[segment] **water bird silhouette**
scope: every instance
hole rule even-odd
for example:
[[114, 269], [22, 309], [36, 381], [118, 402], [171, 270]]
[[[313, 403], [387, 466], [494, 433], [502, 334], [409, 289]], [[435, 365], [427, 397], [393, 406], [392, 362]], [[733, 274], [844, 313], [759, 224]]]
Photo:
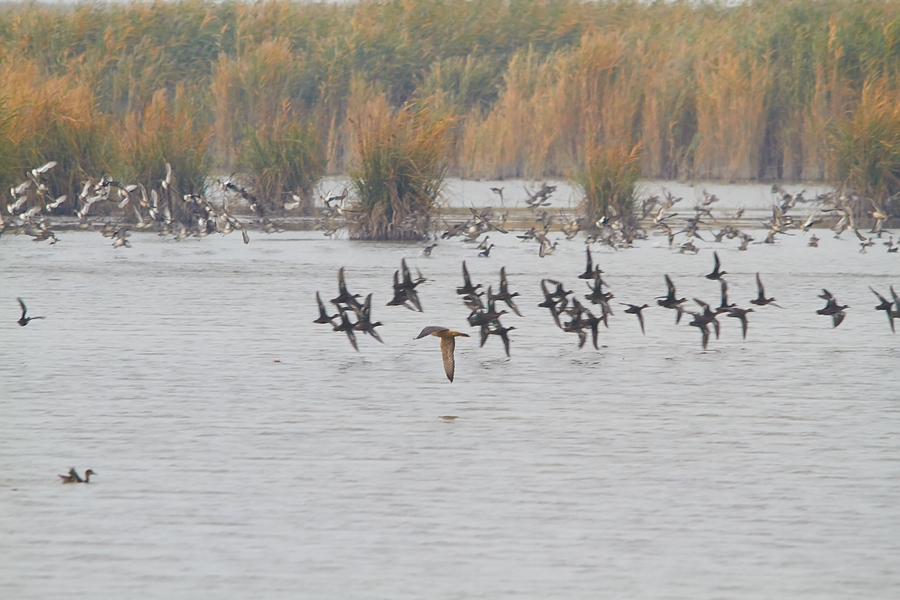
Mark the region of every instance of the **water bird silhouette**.
[[676, 298], [677, 295], [675, 286], [670, 277], [666, 274], [664, 275], [667, 287], [667, 296], [657, 297], [658, 305], [668, 309], [672, 309], [677, 311], [676, 324], [680, 322], [682, 314], [684, 310], [681, 305], [686, 301], [686, 298]]
[[42, 316], [34, 317], [27, 317], [27, 310], [26, 306], [21, 298], [17, 298], [19, 304], [21, 308], [22, 313], [20, 318], [17, 322], [20, 326], [24, 326], [28, 325], [30, 321], [35, 320], [42, 319], [46, 318]]
[[514, 297], [519, 296], [519, 292], [511, 293], [509, 290], [509, 286], [504, 265], [500, 271], [500, 282], [498, 294], [493, 295], [492, 300], [496, 301], [497, 300], [504, 301], [513, 311], [517, 315], [521, 317], [522, 316], [519, 310], [516, 306], [513, 300]]
[[714, 251], [714, 266], [712, 272], [711, 272], [705, 276], [707, 279], [714, 280], [720, 280], [727, 272], [720, 270], [720, 261], [716, 251]]
[[330, 323], [338, 316], [337, 314], [329, 316], [327, 313], [326, 308], [320, 297], [320, 294], [317, 290], [316, 294], [316, 298], [318, 306], [319, 313], [319, 317], [312, 322], [322, 324]]
[[876, 311], [885, 311], [892, 331], [895, 332], [894, 320], [895, 316], [894, 309], [894, 302], [888, 300], [878, 293], [870, 285], [869, 287], [870, 291], [878, 297], [880, 304], [874, 307]]
[[754, 312], [753, 309], [743, 309], [736, 307], [729, 310], [726, 316], [728, 317], [737, 318], [740, 320], [742, 328], [742, 335], [743, 339], [747, 339], [746, 338], [748, 327], [748, 322], [746, 317], [747, 313]]
[[84, 478], [80, 477], [75, 468], [70, 468], [68, 475], [58, 475], [61, 479], [63, 484], [76, 483], [90, 483], [90, 475], [97, 475], [93, 470], [89, 469], [85, 471]]
[[483, 286], [481, 284], [473, 285], [465, 261], [462, 262], [462, 270], [464, 281], [464, 283], [462, 287], [457, 288], [457, 294], [462, 295], [480, 296], [481, 294], [477, 290]]
[[826, 300], [826, 306], [816, 311], [820, 315], [832, 317], [833, 324], [833, 328], [839, 327], [846, 315], [843, 311], [850, 307], [847, 305], [839, 305], [833, 295], [828, 290], [823, 288], [822, 293], [818, 297]]
[[624, 312], [628, 314], [632, 314], [636, 315], [639, 321], [642, 333], [645, 335], [645, 326], [644, 319], [642, 314], [642, 310], [649, 307], [649, 305], [645, 304], [641, 306], [633, 305], [634, 304], [619, 303], [627, 307]]
[[776, 298], [765, 298], [765, 290], [758, 272], [757, 271], [756, 278], [758, 293], [757, 298], [750, 300], [751, 303], [758, 306], [765, 306], [770, 304], [779, 308], [783, 308], [776, 304], [775, 303]]

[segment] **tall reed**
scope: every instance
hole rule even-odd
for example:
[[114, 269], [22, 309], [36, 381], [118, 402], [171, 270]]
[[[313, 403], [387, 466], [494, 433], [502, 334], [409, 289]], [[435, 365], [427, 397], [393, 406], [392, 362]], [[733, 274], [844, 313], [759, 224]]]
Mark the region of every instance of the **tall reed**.
[[286, 202], [293, 202], [294, 194], [300, 198], [302, 212], [310, 213], [313, 203], [313, 190], [324, 173], [325, 165], [323, 145], [314, 126], [310, 123], [296, 120], [290, 116], [290, 109], [285, 109], [282, 115], [273, 122], [248, 133], [242, 151], [239, 166], [250, 177], [251, 185], [257, 197], [263, 203], [265, 212], [280, 211]]
[[[836, 123], [830, 136], [831, 180], [842, 189], [873, 201], [893, 216], [900, 216], [900, 114], [897, 90], [887, 86], [884, 79], [865, 83], [861, 100], [855, 110]], [[865, 199], [860, 212], [871, 212], [872, 208]]]
[[372, 240], [421, 240], [427, 237], [445, 180], [449, 163], [448, 146], [449, 133], [454, 121], [448, 117], [434, 117], [427, 110], [411, 105], [393, 111], [385, 101], [368, 103], [369, 112], [357, 120], [358, 162], [350, 171], [355, 213], [350, 232], [352, 238]]
[[576, 171], [573, 180], [581, 189], [584, 195], [580, 209], [591, 227], [595, 227], [598, 220], [604, 217], [620, 217], [626, 223], [633, 217], [636, 204], [636, 191], [637, 181], [641, 174], [641, 151], [640, 144], [630, 147], [620, 144], [602, 147], [598, 146], [590, 148], [586, 154], [584, 165]]
[[171, 103], [180, 89], [182, 113], [200, 135], [196, 154], [211, 156], [218, 170], [233, 171], [247, 139], [273, 123], [284, 103], [319, 132], [329, 171], [344, 171], [357, 151], [352, 115], [354, 80], [381, 91], [394, 110], [412, 102], [456, 117], [451, 162], [457, 176], [494, 177], [565, 175], [584, 163], [587, 143], [641, 143], [643, 176], [729, 179], [824, 178], [833, 167], [828, 157], [833, 124], [858, 108], [865, 82], [884, 78], [894, 90], [900, 85], [900, 54], [895, 52], [900, 28], [900, 0], [759, 0], [751, 3], [546, 0], [406, 0], [402, 2], [302, 3], [278, 0], [249, 4], [235, 1], [187, 0], [178, 3], [148, 2], [66, 5], [18, 4], [0, 10], [0, 87], [7, 98], [13, 151], [0, 171], [18, 172], [43, 158], [64, 157], [71, 181], [52, 181], [60, 192], [85, 175], [121, 168], [120, 133], [134, 137], [160, 89]]
[[124, 129], [118, 137], [118, 159], [115, 166], [116, 176], [129, 183], [142, 183], [149, 189], [158, 185], [167, 175], [166, 163], [170, 164], [175, 182], [171, 188], [182, 194], [205, 193], [208, 186], [212, 167], [211, 157], [207, 151], [210, 140], [210, 127], [195, 120], [190, 99], [182, 88], [178, 87], [170, 100], [168, 90], [161, 89], [154, 94], [149, 104], [141, 110], [136, 110], [127, 115], [124, 121]]

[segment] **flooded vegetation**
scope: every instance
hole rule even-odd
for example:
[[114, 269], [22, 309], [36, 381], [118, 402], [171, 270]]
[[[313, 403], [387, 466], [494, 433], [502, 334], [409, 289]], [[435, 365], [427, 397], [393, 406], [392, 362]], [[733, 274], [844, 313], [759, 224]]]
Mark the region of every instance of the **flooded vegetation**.
[[[447, 156], [451, 175], [467, 178], [570, 177], [584, 165], [589, 144], [641, 146], [640, 170], [646, 178], [829, 180], [847, 184], [867, 196], [881, 192], [879, 181], [896, 181], [896, 120], [889, 115], [897, 89], [898, 60], [892, 33], [900, 20], [897, 2], [835, 0], [737, 4], [540, 1], [508, 3], [498, 0], [384, 3], [367, 1], [338, 4], [191, 2], [63, 6], [6, 5], [0, 19], [0, 185], [15, 185], [23, 170], [54, 160], [60, 164], [47, 183], [54, 197], [77, 194], [81, 180], [104, 176], [146, 185], [170, 162], [185, 182], [185, 193], [197, 192], [212, 167], [221, 173], [252, 172], [265, 203], [282, 194], [305, 196], [318, 172], [343, 173], [358, 164], [360, 127], [373, 94], [382, 94], [395, 111], [411, 104], [454, 118]], [[857, 176], [872, 174], [867, 165], [879, 165], [870, 191]], [[66, 202], [56, 209], [60, 215], [75, 210]]]

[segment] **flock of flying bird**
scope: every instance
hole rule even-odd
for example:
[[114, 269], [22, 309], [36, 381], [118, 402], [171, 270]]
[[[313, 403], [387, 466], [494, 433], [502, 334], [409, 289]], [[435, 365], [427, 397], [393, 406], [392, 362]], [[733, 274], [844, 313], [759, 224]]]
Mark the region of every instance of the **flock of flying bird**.
[[[57, 163], [52, 161], [26, 172], [26, 180], [10, 189], [5, 213], [0, 212], [0, 235], [7, 231], [31, 236], [34, 242], [46, 241], [54, 245], [59, 239], [49, 219], [55, 211], [68, 202], [77, 219], [76, 228], [96, 230], [111, 240], [113, 248], [130, 247], [131, 230], [154, 230], [161, 236], [172, 236], [177, 242], [190, 236], [202, 238], [214, 233], [226, 235], [239, 230], [244, 244], [249, 244], [248, 225], [236, 217], [226, 206], [229, 196], [240, 197], [257, 216], [254, 225], [263, 233], [283, 232], [282, 222], [269, 219], [263, 204], [251, 192], [230, 180], [221, 182], [222, 204], [216, 204], [199, 193], [179, 194], [170, 163], [165, 164], [165, 176], [149, 190], [141, 183], [124, 185], [103, 175], [96, 183], [91, 178], [83, 182], [81, 191], [71, 201], [66, 194], [53, 199], [44, 180]], [[280, 205], [287, 211], [300, 207], [301, 199], [293, 195]]]
[[[609, 317], [614, 315], [611, 302], [614, 298], [602, 276], [604, 272], [594, 263], [589, 245], [586, 249], [586, 267], [578, 277], [586, 282], [588, 290], [582, 301], [561, 282], [553, 279], [543, 279], [540, 284], [545, 299], [536, 306], [549, 310], [555, 323], [561, 330], [578, 335], [578, 347], [582, 349], [590, 335], [593, 346], [598, 349], [599, 325], [609, 328]], [[743, 340], [748, 336], [748, 314], [767, 306], [779, 307], [775, 298], [767, 296], [760, 274], [756, 274], [757, 296], [748, 302], [756, 308], [743, 308], [728, 300], [728, 286], [718, 253], [713, 252], [713, 269], [704, 278], [719, 282], [721, 292], [719, 306], [713, 306], [698, 298], [692, 298], [697, 308], [691, 311], [687, 298], [678, 297], [676, 286], [668, 274], [664, 275], [666, 293], [654, 299], [659, 307], [675, 311], [675, 323], [679, 324], [685, 314], [691, 316], [688, 325], [699, 329], [703, 351], [707, 349], [712, 334], [718, 339], [720, 334], [720, 314], [740, 321]], [[517, 327], [505, 327], [499, 320], [511, 310], [516, 316], [523, 316], [514, 300], [520, 294], [510, 290], [505, 267], [501, 267], [498, 288], [473, 283], [465, 261], [462, 265], [463, 284], [455, 290], [470, 311], [467, 320], [470, 326], [479, 329], [481, 347], [493, 334], [502, 340], [506, 355], [510, 356], [510, 333]], [[329, 315], [320, 293], [316, 293], [319, 317], [313, 322], [332, 325], [334, 331], [346, 333], [353, 347], [358, 350], [355, 332], [368, 333], [383, 343], [375, 329], [381, 322], [373, 323], [371, 318], [372, 294], [368, 295], [362, 304], [357, 300], [362, 295], [349, 293], [342, 268], [338, 272], [338, 296], [329, 301], [339, 309], [337, 314]], [[419, 270], [415, 279], [403, 258], [400, 270], [394, 273], [394, 296], [388, 306], [404, 306], [411, 310], [424, 311], [415, 288], [427, 280]], [[428, 336], [440, 337], [443, 361], [448, 380], [453, 381], [455, 364], [453, 356], [456, 337], [469, 335], [444, 327], [430, 326], [423, 329], [416, 339]], [[828, 290], [823, 289], [819, 297], [827, 302], [816, 314], [830, 317], [835, 328], [843, 322], [848, 306], [840, 304]], [[891, 330], [895, 330], [894, 319], [900, 319], [900, 298], [891, 285], [890, 300], [869, 287], [880, 302], [874, 309], [886, 312]], [[643, 311], [651, 306], [646, 303], [640, 305], [620, 302], [626, 314], [636, 315], [642, 334], [646, 331]]]
[[[595, 243], [617, 249], [631, 248], [635, 240], [648, 238], [641, 224], [651, 220], [659, 235], [665, 235], [671, 248], [680, 234], [686, 239], [678, 247], [679, 252], [699, 252], [694, 240], [704, 241], [707, 230], [715, 242], [738, 238], [743, 252], [755, 239], [729, 224], [714, 232], [712, 206], [720, 199], [705, 192], [677, 231], [671, 223], [679, 214], [670, 210], [682, 200], [668, 192], [645, 200], [635, 215], [618, 214], [614, 208], [594, 223], [587, 224], [584, 217], [570, 217], [561, 209], [558, 217], [546, 211], [556, 187], [545, 183], [535, 191], [526, 189], [525, 203], [537, 222], [517, 238], [538, 243], [540, 258], [553, 253], [559, 242], [548, 239], [554, 225], [570, 240], [588, 225], [592, 233], [586, 237], [587, 266], [578, 278], [586, 281], [589, 291], [582, 302], [558, 280], [544, 279], [540, 284], [545, 299], [537, 306], [548, 309], [556, 325], [564, 332], [577, 334], [579, 349], [585, 345], [589, 336], [597, 349], [599, 325], [609, 328], [613, 297], [598, 266], [593, 265], [590, 248]], [[167, 163], [165, 177], [150, 192], [141, 184], [123, 185], [103, 176], [97, 183], [87, 180], [74, 203], [79, 228], [97, 228], [104, 236], [113, 238], [113, 247], [129, 247], [129, 229], [156, 228], [160, 235], [173, 235], [177, 241], [191, 235], [202, 238], [214, 232], [225, 234], [240, 230], [244, 243], [249, 243], [248, 228], [222, 205], [215, 205], [201, 195], [176, 193], [171, 166]], [[850, 228], [859, 240], [861, 254], [876, 243], [859, 231], [855, 217], [861, 204], [869, 203], [874, 224], [869, 233], [881, 237], [887, 212], [872, 200], [858, 198], [852, 193], [828, 193], [807, 200], [802, 192], [792, 195], [773, 185], [775, 197], [771, 218], [761, 223], [768, 229], [763, 243], [774, 243], [777, 235], [790, 235], [792, 228], [807, 232], [831, 214], [837, 219], [831, 228], [837, 237]], [[46, 217], [68, 200], [65, 195], [51, 200], [44, 178], [57, 164], [52, 161], [27, 172], [27, 179], [9, 191], [6, 214], [0, 214], [0, 233], [10, 229], [33, 236], [34, 242], [58, 240]], [[468, 323], [479, 330], [482, 347], [493, 334], [502, 340], [507, 357], [510, 353], [509, 333], [517, 328], [503, 326], [500, 320], [509, 310], [521, 317], [503, 267], [497, 289], [474, 284], [463, 261], [463, 285], [456, 290], [469, 310]], [[686, 298], [678, 298], [673, 280], [665, 274], [666, 294], [655, 299], [659, 306], [676, 311], [676, 325], [685, 313], [691, 316], [690, 325], [700, 330], [704, 350], [712, 333], [719, 338], [721, 314], [740, 320], [743, 338], [747, 338], [748, 314], [755, 310], [728, 303], [728, 288], [717, 252], [713, 252], [714, 268], [705, 278], [721, 282], [721, 302], [716, 308], [694, 297], [698, 310], [688, 310]], [[360, 295], [348, 292], [342, 267], [338, 273], [339, 295], [330, 301], [339, 311], [331, 316], [317, 291], [319, 316], [314, 322], [332, 325], [334, 331], [345, 333], [354, 348], [358, 349], [356, 333], [367, 334], [382, 342], [376, 328], [383, 324], [372, 320], [372, 293], [360, 302]], [[494, 244], [488, 242], [492, 233], [507, 234], [508, 211], [500, 215], [490, 207], [477, 211], [473, 206], [469, 219], [447, 226], [440, 239], [460, 238], [467, 242], [478, 242], [479, 257], [489, 258]], [[386, 305], [423, 311], [416, 288], [427, 280], [419, 270], [414, 278], [404, 259], [393, 280], [394, 297]], [[342, 194], [324, 199], [323, 215], [316, 226], [333, 236], [348, 216], [346, 187]], [[268, 220], [262, 205], [252, 193], [231, 181], [222, 183], [223, 192], [238, 194], [259, 217], [256, 225], [267, 234], [281, 230], [279, 223]], [[426, 328], [419, 337], [431, 335], [441, 337], [446, 373], [452, 382], [454, 337], [467, 335], [444, 328]], [[820, 296], [827, 304], [816, 313], [831, 317], [834, 328], [840, 325], [848, 309], [824, 288]], [[890, 300], [870, 288], [880, 301], [876, 309], [886, 312], [892, 332], [900, 311], [900, 301], [892, 286]], [[108, 215], [116, 209], [132, 210], [135, 223], [89, 221], [90, 214]], [[801, 222], [789, 213], [798, 203], [816, 202], [824, 207]], [[769, 297], [757, 272], [758, 297], [749, 301], [756, 307], [779, 306]], [[642, 333], [645, 327], [642, 311], [650, 305], [619, 303], [638, 319]], [[25, 304], [20, 297], [20, 326], [45, 317], [28, 317]], [[286, 210], [298, 207], [301, 199], [293, 196], [283, 203]], [[892, 238], [884, 244], [892, 254], [898, 250]], [[503, 205], [503, 188], [491, 188]], [[813, 233], [807, 245], [817, 247], [819, 239]], [[437, 243], [427, 246], [422, 253], [429, 257]], [[743, 209], [728, 217], [733, 221], [742, 217]]]

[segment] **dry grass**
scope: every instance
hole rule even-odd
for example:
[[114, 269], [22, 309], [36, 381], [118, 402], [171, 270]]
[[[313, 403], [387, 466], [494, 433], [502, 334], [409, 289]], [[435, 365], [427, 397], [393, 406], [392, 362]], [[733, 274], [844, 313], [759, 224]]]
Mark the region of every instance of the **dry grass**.
[[[835, 124], [831, 137], [830, 154], [832, 169], [831, 177], [842, 189], [854, 191], [863, 198], [870, 198], [894, 216], [900, 216], [900, 204], [894, 196], [900, 192], [900, 104], [897, 91], [883, 79], [865, 84], [859, 106]], [[867, 211], [872, 209], [866, 204], [861, 209]]]
[[573, 179], [582, 189], [584, 196], [581, 207], [581, 211], [588, 223], [593, 224], [603, 217], [620, 217], [626, 223], [633, 216], [636, 200], [635, 196], [637, 181], [641, 173], [641, 152], [640, 145], [629, 147], [620, 144], [606, 147], [593, 147], [586, 154], [584, 165], [576, 173]]
[[138, 178], [158, 177], [161, 160], [180, 161], [182, 177], [195, 189], [208, 166], [233, 172], [249, 139], [272, 134], [286, 104], [291, 107], [288, 120], [310, 124], [323, 144], [323, 160], [331, 172], [345, 170], [360, 149], [352, 121], [357, 84], [380, 90], [392, 111], [411, 103], [455, 118], [448, 155], [457, 175], [486, 178], [560, 176], [586, 165], [588, 147], [641, 144], [643, 175], [651, 177], [738, 179], [826, 177], [835, 167], [828, 157], [832, 127], [862, 105], [864, 83], [885, 79], [884, 90], [899, 88], [900, 0], [773, 0], [736, 4], [555, 0], [406, 0], [395, 4], [372, 0], [340, 4], [187, 0], [178, 3], [86, 4], [76, 6], [10, 5], [0, 12], [0, 88], [5, 99], [10, 151], [0, 155], [0, 179], [46, 159], [61, 162], [50, 183], [58, 194], [77, 187], [76, 180], [113, 171]]
[[246, 135], [239, 165], [249, 176], [256, 196], [264, 205], [265, 213], [282, 210], [285, 202], [291, 202], [294, 195], [300, 198], [302, 213], [309, 214], [313, 204], [313, 190], [324, 173], [325, 166], [323, 148], [317, 132], [312, 124], [297, 120], [291, 116], [290, 106], [286, 105], [281, 114], [273, 123], [264, 125]]
[[355, 135], [358, 145], [358, 161], [350, 172], [352, 185], [354, 218], [351, 227], [351, 238], [372, 240], [424, 240], [430, 231], [431, 219], [435, 213], [449, 163], [449, 135], [454, 121], [449, 117], [435, 117], [426, 110], [411, 104], [398, 110], [392, 110], [383, 96], [374, 95], [374, 99], [366, 104], [366, 112], [358, 116]]

